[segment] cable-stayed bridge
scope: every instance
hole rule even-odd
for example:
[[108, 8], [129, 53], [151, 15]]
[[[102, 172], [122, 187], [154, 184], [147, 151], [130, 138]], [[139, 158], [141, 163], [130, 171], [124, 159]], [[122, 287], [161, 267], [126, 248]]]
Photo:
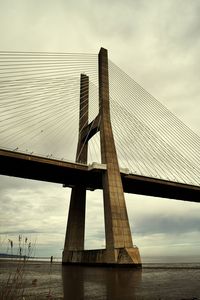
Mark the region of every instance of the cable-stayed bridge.
[[[99, 56], [92, 54], [55, 53], [9, 52], [0, 52], [0, 149], [0, 171], [1, 175], [7, 175], [59, 183], [71, 187], [76, 190], [78, 186], [84, 186], [85, 190], [103, 189], [109, 194], [115, 193], [114, 187], [118, 185], [120, 179], [124, 192], [200, 202], [200, 169], [199, 165], [200, 151], [200, 137], [182, 122], [172, 113], [117, 66], [113, 62], [108, 60], [106, 49], [101, 49]], [[111, 242], [113, 249], [130, 248], [130, 240], [117, 246], [115, 242]], [[83, 250], [83, 243], [77, 247], [75, 238], [74, 247], [69, 248], [69, 241], [65, 244], [67, 251]], [[120, 199], [123, 190], [119, 190], [114, 198]], [[116, 174], [115, 166], [119, 164], [119, 179]], [[108, 180], [107, 187], [105, 187], [105, 176]], [[107, 236], [107, 248], [109, 248], [109, 239]], [[112, 209], [111, 204], [111, 219], [113, 218]], [[108, 192], [113, 183], [113, 189]], [[70, 244], [74, 244], [71, 237]]]
[[[83, 54], [1, 52], [0, 57], [0, 133], [1, 167], [5, 158], [8, 170], [13, 168], [11, 163], [17, 163], [17, 157], [25, 161], [31, 161], [31, 156], [45, 158], [39, 160], [52, 164], [55, 160], [55, 166], [59, 160], [64, 166], [64, 162], [74, 162], [78, 137], [78, 130], [80, 82], [80, 74], [85, 72], [89, 77], [89, 122], [98, 114], [98, 68], [97, 55]], [[200, 187], [200, 138], [173, 114], [118, 67], [113, 62], [109, 61], [109, 73], [111, 116], [112, 124], [120, 167], [131, 176], [139, 181], [143, 178], [156, 179], [151, 181], [161, 183], [161, 180]], [[89, 143], [88, 164], [95, 162], [101, 164], [98, 133]], [[52, 179], [47, 177], [46, 180], [61, 183], [68, 183], [58, 174], [58, 180], [52, 173]], [[26, 177], [32, 177], [25, 173], [25, 165], [20, 171]], [[38, 174], [38, 179], [45, 180], [45, 175]], [[13, 169], [13, 176], [17, 172], [17, 167]], [[192, 202], [192, 197], [187, 199]], [[21, 152], [25, 155], [17, 155]], [[12, 175], [11, 171], [6, 175]], [[98, 183], [95, 187], [101, 187]]]

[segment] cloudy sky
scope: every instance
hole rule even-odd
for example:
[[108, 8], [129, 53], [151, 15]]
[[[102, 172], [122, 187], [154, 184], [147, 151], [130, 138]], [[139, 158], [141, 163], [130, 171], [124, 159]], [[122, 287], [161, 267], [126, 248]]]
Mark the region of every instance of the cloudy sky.
[[[43, 51], [97, 53], [102, 46], [108, 49], [110, 58], [148, 91], [157, 98], [199, 135], [200, 131], [200, 104], [199, 100], [200, 90], [199, 80], [200, 76], [199, 60], [200, 44], [200, 23], [199, 19], [200, 11], [200, 2], [196, 0], [126, 0], [122, 1], [70, 0], [0, 0], [0, 50], [29, 51]], [[57, 185], [1, 176], [0, 185], [1, 216], [0, 221], [1, 239], [0, 244], [2, 249], [6, 249], [8, 237], [16, 241], [16, 237], [20, 233], [29, 238], [32, 242], [36, 243], [37, 255], [55, 255], [60, 256], [63, 245], [70, 194], [70, 190]], [[142, 257], [165, 255], [194, 256], [200, 254], [200, 204], [132, 195], [125, 195], [134, 242], [139, 246]], [[86, 229], [86, 248], [104, 248], [103, 208], [101, 191], [88, 193]]]

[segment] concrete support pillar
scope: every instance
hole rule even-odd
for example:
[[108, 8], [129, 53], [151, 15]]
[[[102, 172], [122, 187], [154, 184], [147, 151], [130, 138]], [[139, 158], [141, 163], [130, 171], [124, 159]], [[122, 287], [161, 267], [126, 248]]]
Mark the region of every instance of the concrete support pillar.
[[65, 245], [63, 253], [63, 264], [72, 264], [76, 263], [81, 264], [110, 265], [130, 265], [136, 267], [141, 267], [141, 261], [139, 251], [137, 247], [133, 247], [132, 239], [126, 207], [122, 183], [112, 130], [110, 117], [109, 94], [108, 63], [108, 57], [106, 49], [101, 48], [99, 55], [99, 113], [92, 123], [88, 125], [88, 77], [81, 74], [81, 92], [79, 130], [79, 138], [76, 159], [77, 162], [87, 163], [87, 144], [90, 138], [100, 129], [101, 158], [103, 164], [106, 164], [107, 168], [103, 173], [102, 178], [104, 205], [106, 249], [94, 250], [84, 250], [85, 213], [85, 206], [86, 190], [84, 186], [78, 185], [72, 189], [66, 236]]
[[104, 205], [105, 223], [106, 245], [106, 249], [127, 248], [133, 247], [131, 233], [127, 213], [123, 189], [115, 145], [112, 130], [110, 118], [109, 95], [108, 63], [107, 49], [100, 48], [99, 57], [99, 93], [100, 101], [99, 106], [101, 118], [100, 130], [101, 150], [102, 163], [107, 165], [107, 171], [103, 175], [103, 185]]
[[[67, 226], [65, 242], [64, 251], [63, 255], [65, 255], [65, 252], [73, 250], [84, 250], [85, 217], [86, 193], [86, 188], [80, 184], [72, 188], [71, 195]], [[88, 107], [89, 85], [89, 79], [87, 75], [81, 74], [80, 85], [80, 103], [79, 126], [79, 136], [76, 157], [76, 162], [79, 162], [87, 164], [87, 160], [88, 144], [84, 142], [83, 135], [82, 137], [83, 130], [88, 124]]]

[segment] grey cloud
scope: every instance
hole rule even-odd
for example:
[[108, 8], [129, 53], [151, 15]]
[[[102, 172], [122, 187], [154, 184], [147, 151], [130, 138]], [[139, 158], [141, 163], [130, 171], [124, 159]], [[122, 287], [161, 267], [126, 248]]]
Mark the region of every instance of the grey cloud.
[[200, 235], [200, 224], [199, 220], [200, 206], [198, 203], [192, 203], [181, 201], [170, 200], [158, 198], [149, 197], [145, 197], [137, 195], [126, 195], [126, 200], [127, 208], [133, 236], [135, 235], [146, 236], [154, 234], [162, 234], [164, 235], [169, 234], [177, 236], [183, 234], [189, 234], [195, 231]]
[[[10, 178], [4, 178], [4, 183], [7, 188], [1, 190], [0, 194], [2, 211], [3, 211], [0, 223], [2, 232], [16, 232], [21, 233], [25, 231], [30, 233], [34, 232], [39, 233], [59, 231], [63, 232], [65, 231], [67, 211], [68, 209], [67, 201], [69, 194], [68, 189], [64, 189], [58, 185], [45, 184], [34, 182], [21, 179], [15, 180], [13, 189], [9, 189], [8, 187], [12, 181]], [[27, 186], [25, 186], [27, 181]]]
[[178, 234], [196, 231], [200, 233], [200, 227], [199, 216], [188, 215], [181, 216], [177, 216], [172, 214], [165, 216], [156, 215], [141, 217], [137, 217], [137, 221], [136, 219], [135, 222], [137, 225], [132, 227], [133, 234], [135, 232], [140, 235], [145, 234], [145, 235], [150, 234], [162, 233], [165, 234], [165, 233]]

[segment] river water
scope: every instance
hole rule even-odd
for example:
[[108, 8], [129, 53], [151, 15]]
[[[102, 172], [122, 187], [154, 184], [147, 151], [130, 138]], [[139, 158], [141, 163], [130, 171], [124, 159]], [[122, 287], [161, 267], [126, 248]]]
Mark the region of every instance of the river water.
[[[137, 270], [129, 268], [115, 268], [75, 266], [62, 266], [59, 262], [49, 263], [51, 262], [29, 261], [25, 263], [17, 261], [12, 261], [0, 260], [0, 300], [19, 299], [58, 299], [77, 300], [82, 299], [113, 300], [118, 299], [122, 300], [137, 299], [181, 299], [200, 300], [200, 263], [144, 263], [142, 270]], [[14, 295], [14, 298], [10, 297]]]

